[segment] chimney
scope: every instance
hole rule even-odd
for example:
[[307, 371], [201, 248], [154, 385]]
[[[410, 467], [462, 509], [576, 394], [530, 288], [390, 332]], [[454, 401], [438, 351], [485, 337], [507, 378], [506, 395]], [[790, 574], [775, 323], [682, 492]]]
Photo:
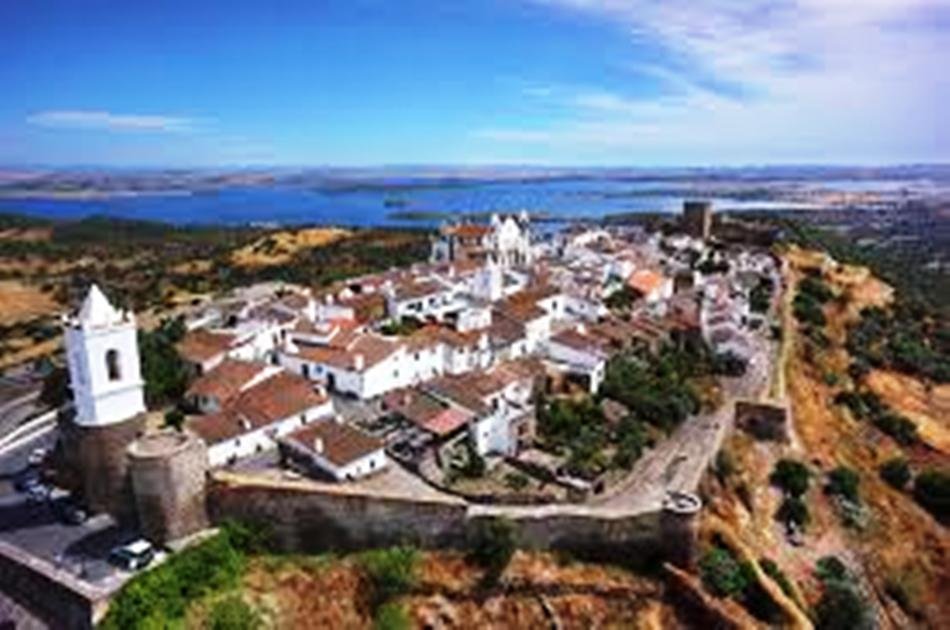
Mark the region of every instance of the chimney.
[[365, 365], [364, 355], [362, 353], [358, 353], [354, 355], [354, 367], [355, 371], [361, 371], [364, 369]]
[[319, 454], [323, 454], [324, 450], [324, 443], [322, 437], [315, 437], [313, 444], [313, 448], [315, 452]]
[[585, 324], [583, 323], [578, 323], [576, 326], [576, 331], [581, 334], [586, 334], [587, 332], [587, 328]]

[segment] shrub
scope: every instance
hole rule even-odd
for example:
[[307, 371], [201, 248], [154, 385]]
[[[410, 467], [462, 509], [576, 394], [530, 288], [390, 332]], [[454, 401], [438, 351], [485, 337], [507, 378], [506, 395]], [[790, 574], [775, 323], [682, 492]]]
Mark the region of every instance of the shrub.
[[261, 620], [256, 610], [248, 604], [238, 595], [233, 595], [217, 601], [210, 610], [206, 626], [210, 630], [251, 630], [260, 626]]
[[853, 470], [843, 466], [839, 466], [830, 472], [828, 478], [828, 482], [825, 488], [825, 492], [830, 495], [840, 497], [855, 504], [860, 503], [859, 488], [860, 479], [857, 473]]
[[165, 413], [164, 420], [165, 426], [173, 428], [179, 431], [181, 430], [185, 420], [184, 414], [179, 409], [173, 409]]
[[776, 513], [776, 518], [780, 521], [787, 524], [793, 523], [803, 528], [810, 522], [810, 514], [806, 503], [799, 497], [790, 495], [785, 497], [782, 503]]
[[173, 620], [181, 618], [190, 602], [208, 593], [223, 589], [234, 585], [244, 566], [244, 555], [234, 547], [226, 531], [210, 539], [173, 556], [165, 563], [147, 572], [138, 575], [126, 584], [112, 603], [102, 625], [106, 629], [138, 628], [151, 624], [157, 627], [166, 627]]
[[825, 556], [817, 560], [815, 574], [824, 583], [835, 581], [846, 582], [851, 580], [851, 575], [844, 563], [835, 556]]
[[836, 581], [826, 582], [823, 594], [815, 609], [815, 627], [820, 630], [852, 630], [872, 627], [873, 620], [869, 606], [850, 584]]
[[911, 478], [911, 472], [907, 460], [901, 457], [895, 457], [883, 463], [880, 468], [880, 475], [884, 481], [896, 489], [901, 490], [907, 485]]
[[508, 564], [516, 548], [516, 543], [514, 527], [509, 521], [501, 519], [493, 519], [478, 526], [475, 530], [471, 543], [469, 554], [470, 559], [486, 570], [485, 583], [495, 583]]
[[787, 577], [774, 561], [766, 557], [759, 559], [759, 564], [764, 573], [774, 580], [778, 585], [786, 596], [794, 600], [796, 599], [794, 590], [791, 583]]
[[418, 557], [417, 551], [411, 547], [395, 547], [391, 548], [369, 551], [362, 554], [360, 558], [360, 564], [372, 583], [372, 600], [374, 610], [391, 599], [406, 593], [412, 588], [415, 582]]
[[513, 490], [517, 491], [524, 490], [529, 485], [530, 481], [527, 476], [519, 472], [515, 472], [505, 475], [505, 484]]
[[788, 459], [782, 459], [777, 463], [770, 476], [770, 482], [781, 489], [785, 494], [795, 497], [799, 497], [807, 491], [809, 485], [811, 474], [807, 467], [800, 462]]
[[392, 602], [382, 605], [376, 612], [373, 626], [375, 630], [409, 630], [412, 626], [411, 622], [406, 612], [403, 607], [396, 603]]
[[914, 498], [919, 504], [930, 512], [941, 522], [946, 522], [950, 516], [950, 474], [945, 471], [929, 470], [919, 473], [914, 482]]
[[705, 586], [716, 595], [722, 597], [733, 597], [741, 595], [749, 586], [751, 581], [749, 568], [742, 565], [733, 555], [730, 551], [721, 547], [712, 547], [703, 557], [700, 561], [700, 571]]
[[714, 472], [718, 480], [723, 483], [736, 472], [736, 467], [735, 460], [729, 451], [721, 450], [717, 454], [714, 463]]

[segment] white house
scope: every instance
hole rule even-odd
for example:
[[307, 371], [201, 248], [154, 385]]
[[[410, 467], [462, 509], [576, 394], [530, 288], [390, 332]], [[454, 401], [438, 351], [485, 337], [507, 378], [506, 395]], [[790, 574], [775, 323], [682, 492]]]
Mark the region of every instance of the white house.
[[589, 391], [593, 394], [597, 392], [605, 376], [608, 353], [604, 350], [602, 341], [589, 334], [583, 324], [578, 327], [564, 330], [552, 336], [546, 343], [547, 356], [559, 365], [564, 367], [565, 371], [583, 376], [587, 379]]
[[145, 411], [144, 398], [144, 383], [141, 377], [135, 317], [131, 312], [115, 309], [96, 285], [92, 285], [77, 315], [64, 317], [64, 337], [71, 388], [73, 392], [77, 423], [84, 426], [101, 426], [115, 424]]
[[332, 402], [324, 392], [316, 390], [310, 382], [283, 369], [276, 373], [248, 387], [227, 403], [216, 413], [190, 418], [187, 424], [190, 429], [204, 440], [208, 448], [209, 465], [213, 467], [231, 463], [243, 457], [275, 448], [277, 438], [314, 421], [331, 416], [334, 412]]
[[326, 419], [295, 431], [281, 440], [282, 453], [288, 460], [310, 472], [320, 472], [338, 481], [356, 480], [381, 471], [387, 467], [388, 461], [382, 441], [351, 426], [333, 419]]

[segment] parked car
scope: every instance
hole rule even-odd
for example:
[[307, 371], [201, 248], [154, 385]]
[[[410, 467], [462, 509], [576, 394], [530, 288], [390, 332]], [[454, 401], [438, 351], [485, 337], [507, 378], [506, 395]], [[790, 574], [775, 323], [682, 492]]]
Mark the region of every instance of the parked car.
[[73, 525], [79, 525], [85, 522], [88, 517], [87, 512], [73, 500], [67, 496], [51, 502], [52, 509], [58, 520], [66, 524]]
[[154, 558], [154, 549], [152, 545], [149, 541], [143, 539], [139, 539], [127, 544], [114, 548], [110, 553], [110, 561], [121, 568], [128, 571], [136, 571], [148, 565]]
[[41, 477], [39, 471], [35, 469], [30, 468], [18, 473], [14, 480], [14, 489], [18, 492], [24, 493], [28, 492], [30, 488], [41, 483]]
[[40, 466], [44, 462], [47, 457], [49, 453], [48, 449], [40, 447], [33, 450], [28, 457], [28, 464], [31, 466]]
[[35, 482], [28, 486], [26, 490], [27, 500], [32, 503], [42, 503], [49, 499], [51, 492], [51, 488], [43, 484], [37, 480]]

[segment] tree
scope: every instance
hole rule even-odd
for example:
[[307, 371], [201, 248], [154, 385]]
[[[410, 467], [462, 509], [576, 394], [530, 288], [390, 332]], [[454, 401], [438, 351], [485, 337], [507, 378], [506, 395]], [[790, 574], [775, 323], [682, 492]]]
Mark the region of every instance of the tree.
[[63, 367], [53, 366], [43, 379], [42, 387], [39, 398], [40, 402], [52, 408], [57, 409], [63, 406], [71, 399], [72, 395], [70, 387], [68, 370]]
[[145, 386], [146, 401], [151, 408], [172, 401], [178, 401], [184, 393], [188, 383], [188, 369], [178, 354], [174, 344], [181, 339], [183, 325], [179, 319], [165, 321], [154, 331], [139, 331], [138, 342], [141, 359], [141, 370]]
[[810, 514], [806, 503], [799, 496], [786, 496], [776, 513], [776, 518], [781, 522], [788, 524], [794, 524], [803, 528], [810, 522]]
[[507, 566], [516, 548], [515, 530], [511, 522], [499, 518], [490, 520], [481, 524], [477, 527], [473, 536], [469, 553], [470, 559], [486, 570], [484, 584], [494, 584]]
[[413, 547], [395, 547], [388, 549], [382, 549], [365, 552], [360, 559], [360, 563], [371, 583], [373, 588], [372, 597], [373, 609], [376, 610], [386, 602], [408, 592], [415, 584], [418, 559], [418, 552]]
[[164, 420], [165, 427], [173, 428], [178, 431], [181, 431], [183, 425], [185, 420], [185, 416], [183, 412], [176, 408], [165, 413]]
[[872, 627], [872, 620], [868, 604], [857, 592], [851, 584], [835, 581], [825, 582], [824, 592], [815, 609], [815, 627], [820, 630], [854, 630]]
[[840, 466], [829, 472], [828, 481], [824, 491], [829, 495], [841, 497], [855, 504], [860, 503], [859, 488], [860, 479], [857, 473], [853, 470], [844, 466]]
[[901, 490], [907, 485], [911, 478], [911, 472], [907, 460], [902, 457], [895, 457], [884, 462], [880, 468], [880, 475], [884, 481], [896, 489]]
[[748, 569], [743, 567], [730, 551], [721, 547], [712, 547], [703, 557], [700, 561], [700, 571], [704, 583], [709, 590], [719, 597], [735, 597], [741, 595], [748, 587], [750, 583], [750, 573]]
[[770, 482], [781, 489], [785, 494], [790, 496], [799, 497], [807, 491], [810, 481], [811, 473], [805, 465], [798, 461], [787, 459], [782, 459], [777, 463], [770, 476]]
[[950, 516], [950, 472], [935, 470], [926, 470], [918, 475], [914, 482], [914, 498], [919, 504], [930, 512], [941, 522], [946, 522]]

